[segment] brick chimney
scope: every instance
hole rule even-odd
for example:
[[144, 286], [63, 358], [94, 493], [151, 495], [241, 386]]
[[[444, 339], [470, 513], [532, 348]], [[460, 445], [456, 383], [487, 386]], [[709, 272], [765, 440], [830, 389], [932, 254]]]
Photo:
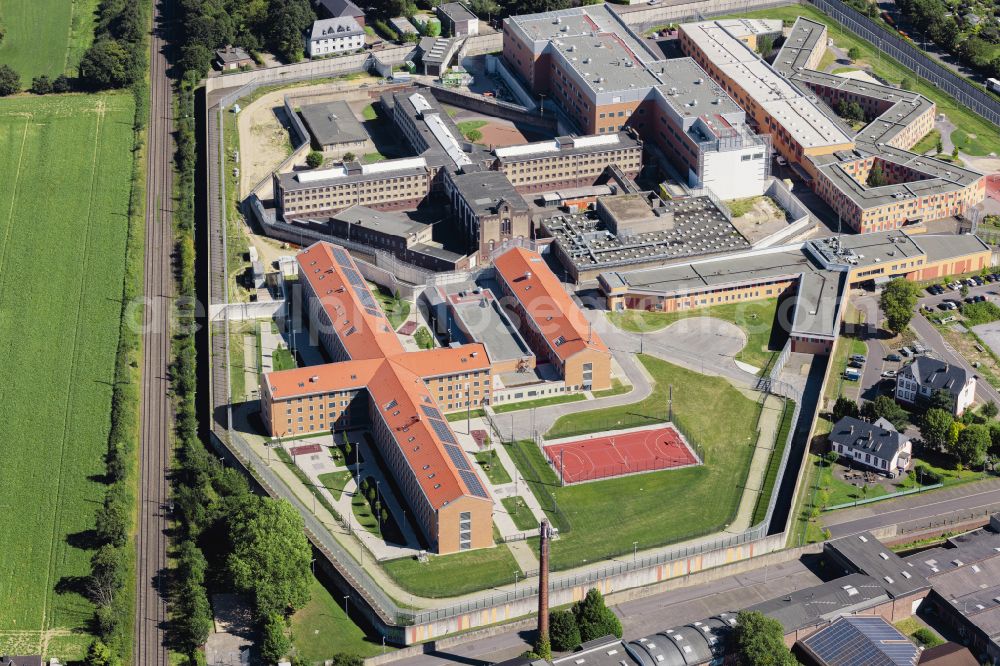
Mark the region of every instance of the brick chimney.
[[542, 520], [540, 527], [539, 560], [540, 564], [539, 571], [538, 616], [538, 641], [549, 639], [549, 617], [548, 613], [549, 603], [549, 551], [550, 529], [547, 520]]

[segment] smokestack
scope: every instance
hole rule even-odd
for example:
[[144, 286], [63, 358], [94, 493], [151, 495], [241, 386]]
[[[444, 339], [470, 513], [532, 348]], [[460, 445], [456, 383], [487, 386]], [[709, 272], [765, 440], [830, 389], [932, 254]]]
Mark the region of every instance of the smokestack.
[[539, 573], [538, 618], [538, 636], [536, 644], [549, 641], [549, 584], [549, 551], [550, 529], [547, 520], [542, 520], [540, 527], [539, 562], [540, 562]]

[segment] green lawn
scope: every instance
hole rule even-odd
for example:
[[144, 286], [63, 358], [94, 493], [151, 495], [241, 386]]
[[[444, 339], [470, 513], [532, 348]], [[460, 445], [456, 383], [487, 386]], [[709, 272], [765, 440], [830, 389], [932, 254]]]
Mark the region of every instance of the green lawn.
[[471, 120], [469, 121], [463, 121], [456, 123], [459, 130], [465, 138], [469, 140], [469, 133], [473, 131], [477, 131], [482, 127], [486, 125], [488, 121], [480, 120]]
[[758, 496], [753, 515], [750, 525], [758, 525], [766, 516], [768, 505], [777, 480], [777, 475], [790, 430], [793, 426], [792, 419], [794, 415], [795, 402], [787, 398], [784, 403], [781, 421], [775, 440], [775, 445], [770, 457], [761, 488], [761, 492]]
[[[291, 617], [293, 644], [299, 656], [309, 663], [323, 662], [339, 653], [353, 654], [364, 658], [381, 654], [383, 648], [377, 639], [367, 637], [362, 629], [350, 619], [343, 606], [343, 598], [338, 591], [339, 599], [335, 599], [327, 589], [318, 580], [313, 579], [310, 586], [310, 600]], [[348, 611], [355, 617], [348, 600]]]
[[230, 361], [229, 365], [232, 396], [235, 400], [242, 401], [246, 399], [246, 389], [245, 374], [243, 362], [244, 358], [244, 334], [239, 332], [229, 334], [229, 357]]
[[454, 596], [514, 582], [514, 571], [521, 578], [523, 573], [507, 546], [502, 544], [495, 547], [432, 557], [422, 563], [413, 558], [405, 558], [383, 562], [382, 567], [397, 583], [415, 595], [433, 598]]
[[683, 319], [694, 317], [713, 317], [737, 324], [747, 335], [748, 341], [746, 345], [736, 356], [737, 360], [759, 368], [765, 368], [780, 347], [773, 349], [769, 346], [778, 303], [777, 297], [756, 301], [716, 305], [667, 313], [638, 310], [628, 310], [607, 313], [611, 322], [624, 330], [637, 333], [642, 332], [654, 332]]
[[52, 78], [64, 73], [73, 73], [83, 54], [93, 41], [97, 0], [4, 0], [0, 5], [0, 24], [6, 29], [6, 34], [0, 46], [0, 64], [8, 64], [21, 75], [22, 84], [25, 88], [29, 87], [33, 77], [44, 74]]
[[352, 478], [351, 472], [346, 470], [337, 471], [318, 475], [318, 480], [325, 488], [329, 490], [335, 501], [339, 500], [345, 488]]
[[390, 293], [386, 289], [370, 283], [371, 290], [376, 299], [380, 304], [394, 330], [398, 328], [402, 323], [406, 321], [410, 313], [411, 306], [409, 302], [401, 298], [398, 300]]
[[377, 536], [381, 536], [381, 530], [378, 519], [373, 513], [372, 509], [369, 503], [360, 493], [356, 493], [351, 502], [352, 510], [355, 519], [362, 528]]
[[1000, 153], [1000, 135], [995, 126], [969, 110], [954, 99], [885, 54], [870, 43], [841, 28], [837, 23], [811, 5], [789, 5], [789, 6], [738, 13], [728, 17], [766, 18], [781, 19], [790, 23], [799, 15], [826, 24], [829, 28], [829, 36], [837, 46], [845, 50], [856, 47], [861, 51], [861, 61], [870, 66], [874, 74], [890, 82], [897, 83], [907, 79], [913, 82], [913, 90], [924, 95], [936, 103], [938, 113], [945, 113], [950, 121], [967, 133], [975, 134], [980, 138], [973, 149], [985, 151], [977, 154]]
[[499, 458], [488, 450], [475, 453], [475, 458], [482, 471], [490, 480], [493, 484], [498, 485], [510, 483], [512, 479]]
[[539, 527], [539, 523], [525, 503], [519, 496], [501, 498], [501, 504], [507, 511], [518, 530], [525, 531], [536, 529]]
[[370, 153], [366, 153], [362, 158], [362, 162], [366, 164], [370, 164], [382, 161], [388, 158], [378, 152], [372, 152]]
[[473, 409], [468, 413], [464, 410], [453, 412], [446, 415], [447, 422], [455, 422], [464, 421], [468, 418], [480, 418], [484, 416], [484, 410], [480, 409]]
[[378, 114], [375, 109], [373, 104], [369, 104], [363, 108], [362, 113], [363, 119], [367, 121], [375, 120], [378, 118]]
[[[0, 483], [0, 533], [18, 542], [0, 553], [0, 629], [0, 653], [39, 653], [42, 630], [78, 630], [76, 648], [85, 648], [92, 606], [74, 590], [73, 583], [89, 573], [91, 553], [85, 542], [106, 487], [100, 482], [104, 469], [125, 265], [128, 202], [131, 186], [133, 102], [130, 93], [7, 98], [0, 101], [0, 335], [4, 436]], [[52, 3], [40, 2], [30, 37], [39, 48], [32, 57], [42, 63]], [[11, 40], [22, 15], [29, 3], [6, 3], [3, 11]], [[67, 648], [63, 660], [83, 657]]]
[[620, 379], [615, 378], [612, 382], [612, 387], [608, 389], [600, 391], [594, 391], [593, 394], [596, 398], [603, 398], [628, 393], [632, 391], [633, 387], [630, 385], [623, 384]]
[[936, 129], [932, 129], [913, 146], [912, 150], [917, 153], [922, 154], [935, 150], [938, 142], [941, 137], [940, 131]]
[[[656, 381], [652, 394], [640, 403], [582, 413], [559, 419], [546, 436], [550, 438], [584, 430], [606, 431], [644, 420], [644, 415], [663, 414], [669, 384], [674, 386], [674, 418], [699, 447], [705, 465], [560, 487], [554, 471], [543, 461], [541, 451], [530, 442], [514, 444], [522, 450], [514, 459], [544, 509], [552, 509], [547, 493], [554, 497], [562, 513], [551, 518], [563, 533], [552, 545], [553, 568], [562, 569], [631, 552], [635, 541], [641, 550], [716, 531], [729, 523], [736, 511], [756, 438], [757, 405], [721, 378], [701, 375], [647, 355], [637, 356]], [[533, 456], [529, 469], [523, 464], [527, 453]], [[670, 511], [664, 510], [664, 501], [669, 501]]]
[[522, 401], [494, 406], [494, 413], [505, 413], [559, 404], [575, 402], [584, 400], [587, 397], [581, 393], [565, 394], [531, 400]]
[[281, 347], [274, 350], [272, 354], [272, 363], [274, 371], [293, 369], [297, 367], [295, 359], [290, 350], [283, 347]]
[[434, 343], [434, 339], [429, 330], [425, 326], [421, 326], [414, 332], [414, 340], [421, 349], [433, 349], [435, 345]]
[[951, 137], [952, 142], [960, 151], [969, 155], [978, 156], [985, 156], [992, 152], [996, 152], [1000, 144], [997, 140], [995, 131], [989, 134], [981, 135], [968, 132], [961, 129], [957, 129], [952, 132]]

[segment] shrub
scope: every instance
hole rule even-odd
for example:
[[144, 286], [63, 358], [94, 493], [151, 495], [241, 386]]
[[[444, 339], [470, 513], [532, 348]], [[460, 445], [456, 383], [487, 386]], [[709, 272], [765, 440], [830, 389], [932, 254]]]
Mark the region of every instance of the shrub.
[[572, 650], [582, 642], [579, 629], [574, 614], [568, 610], [551, 612], [549, 616], [551, 648], [560, 652]]
[[52, 83], [48, 76], [44, 75], [41, 75], [34, 78], [33, 77], [31, 90], [34, 94], [41, 95], [52, 93], [53, 88]]
[[287, 634], [285, 619], [279, 614], [270, 614], [262, 621], [260, 647], [261, 657], [268, 663], [276, 663], [291, 650], [291, 642]]
[[611, 609], [607, 607], [599, 590], [591, 588], [584, 599], [574, 604], [573, 611], [580, 634], [581, 641], [585, 642], [608, 635], [612, 635], [621, 638], [623, 631], [620, 621]]
[[21, 88], [21, 84], [20, 75], [14, 69], [7, 65], [0, 65], [0, 96], [8, 96], [20, 92]]
[[912, 637], [918, 641], [923, 647], [931, 648], [942, 644], [944, 641], [937, 636], [933, 631], [925, 627], [922, 627], [913, 632]]
[[308, 153], [306, 158], [306, 162], [309, 167], [315, 169], [321, 166], [323, 162], [324, 158], [322, 153], [318, 151], [312, 151]]

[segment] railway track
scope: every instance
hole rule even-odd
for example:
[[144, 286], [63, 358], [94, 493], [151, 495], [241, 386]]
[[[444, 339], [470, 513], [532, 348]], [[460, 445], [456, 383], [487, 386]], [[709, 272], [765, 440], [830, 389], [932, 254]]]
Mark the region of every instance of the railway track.
[[154, 1], [153, 33], [150, 42], [150, 115], [148, 127], [147, 192], [145, 216], [143, 348], [141, 404], [140, 467], [137, 543], [137, 582], [134, 639], [134, 665], [139, 666], [169, 666], [168, 653], [164, 640], [167, 615], [165, 576], [167, 551], [167, 526], [168, 479], [172, 429], [172, 408], [169, 395], [170, 329], [173, 288], [171, 257], [173, 242], [173, 146], [171, 136], [173, 129], [172, 89], [164, 50], [166, 46], [164, 7], [170, 0]]

